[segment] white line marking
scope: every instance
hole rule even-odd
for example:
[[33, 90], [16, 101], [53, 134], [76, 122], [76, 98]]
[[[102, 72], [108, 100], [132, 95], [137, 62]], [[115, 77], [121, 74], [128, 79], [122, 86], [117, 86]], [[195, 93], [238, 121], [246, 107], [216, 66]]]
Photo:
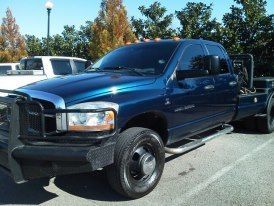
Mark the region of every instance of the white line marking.
[[216, 172], [215, 174], [204, 181], [198, 185], [181, 196], [175, 199], [174, 201], [179, 200], [179, 199], [183, 201], [181, 202], [184, 203], [186, 202], [194, 196], [198, 194], [200, 192], [205, 189], [217, 180], [229, 172], [243, 162], [252, 156], [256, 153], [260, 151], [266, 147], [274, 141], [274, 139], [271, 139], [259, 146], [253, 150], [249, 153], [243, 156], [239, 159], [237, 160], [233, 163]]

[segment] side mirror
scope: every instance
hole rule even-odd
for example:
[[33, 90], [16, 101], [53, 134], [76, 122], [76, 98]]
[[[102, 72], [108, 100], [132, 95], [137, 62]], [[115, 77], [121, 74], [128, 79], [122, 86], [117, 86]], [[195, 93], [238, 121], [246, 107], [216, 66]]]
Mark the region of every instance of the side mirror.
[[177, 80], [179, 80], [179, 81], [184, 79], [191, 78], [200, 77], [209, 75], [209, 71], [207, 70], [177, 70], [176, 73]]
[[205, 67], [209, 72], [210, 74], [215, 75], [220, 74], [220, 60], [219, 56], [213, 55], [207, 55], [209, 56], [205, 56]]
[[85, 64], [85, 69], [86, 69], [94, 64], [93, 63], [93, 62], [89, 60], [87, 60]]

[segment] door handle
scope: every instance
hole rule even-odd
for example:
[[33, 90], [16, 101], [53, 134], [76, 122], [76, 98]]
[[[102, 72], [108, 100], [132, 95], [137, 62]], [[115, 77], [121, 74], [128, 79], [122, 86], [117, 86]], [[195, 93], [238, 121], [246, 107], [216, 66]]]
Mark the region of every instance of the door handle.
[[211, 90], [215, 89], [215, 86], [213, 85], [208, 85], [203, 88], [206, 90]]
[[229, 86], [231, 86], [232, 87], [237, 85], [237, 82], [235, 81], [231, 81], [230, 83], [229, 81]]

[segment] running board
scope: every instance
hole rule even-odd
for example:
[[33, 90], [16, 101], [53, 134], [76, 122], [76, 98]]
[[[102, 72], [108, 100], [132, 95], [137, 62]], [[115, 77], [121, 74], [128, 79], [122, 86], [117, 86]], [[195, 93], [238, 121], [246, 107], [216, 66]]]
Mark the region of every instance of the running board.
[[229, 133], [233, 131], [234, 130], [233, 126], [226, 124], [222, 126], [222, 129], [211, 135], [203, 138], [202, 139], [194, 140], [191, 142], [181, 146], [177, 148], [171, 148], [165, 147], [165, 152], [167, 153], [176, 155], [177, 154], [182, 154], [192, 150], [199, 147], [203, 145], [207, 142], [212, 140], [218, 137]]

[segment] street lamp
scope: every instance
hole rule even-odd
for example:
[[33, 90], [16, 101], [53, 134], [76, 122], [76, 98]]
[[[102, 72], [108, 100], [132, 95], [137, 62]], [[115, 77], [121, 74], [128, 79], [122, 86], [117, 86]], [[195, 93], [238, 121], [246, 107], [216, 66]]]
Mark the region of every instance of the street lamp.
[[50, 0], [46, 2], [45, 6], [47, 10], [48, 16], [48, 21], [47, 36], [47, 53], [48, 57], [50, 55], [49, 46], [50, 30], [50, 14], [52, 9], [54, 5]]

